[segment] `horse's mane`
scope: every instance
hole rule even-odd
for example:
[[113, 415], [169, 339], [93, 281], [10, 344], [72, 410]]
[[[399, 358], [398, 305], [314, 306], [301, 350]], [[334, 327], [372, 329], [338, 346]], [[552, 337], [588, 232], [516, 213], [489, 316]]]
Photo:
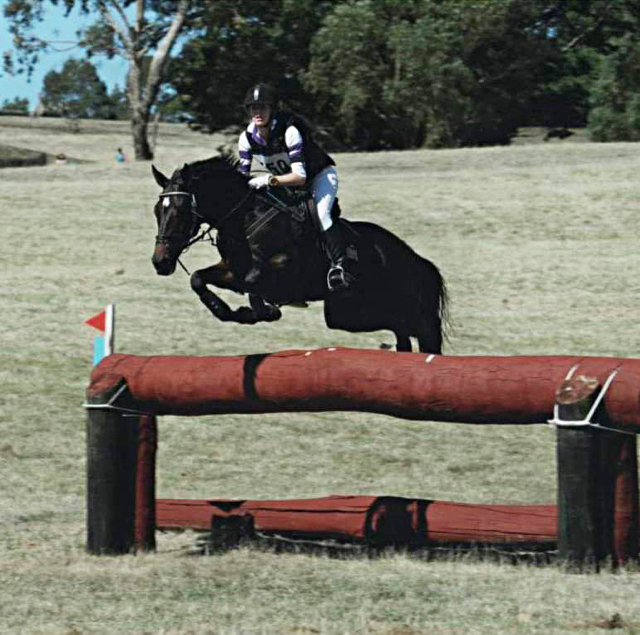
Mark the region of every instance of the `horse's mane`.
[[186, 165], [190, 173], [197, 178], [210, 174], [224, 172], [236, 174], [244, 179], [238, 170], [240, 162], [230, 153], [224, 153], [205, 159], [196, 161]]

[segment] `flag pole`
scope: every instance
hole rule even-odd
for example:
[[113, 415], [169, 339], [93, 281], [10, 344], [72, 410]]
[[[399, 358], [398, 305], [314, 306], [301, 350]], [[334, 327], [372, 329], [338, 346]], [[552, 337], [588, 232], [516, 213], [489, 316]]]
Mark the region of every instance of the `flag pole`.
[[115, 304], [108, 304], [106, 308], [105, 329], [105, 338], [104, 357], [111, 355], [115, 350]]

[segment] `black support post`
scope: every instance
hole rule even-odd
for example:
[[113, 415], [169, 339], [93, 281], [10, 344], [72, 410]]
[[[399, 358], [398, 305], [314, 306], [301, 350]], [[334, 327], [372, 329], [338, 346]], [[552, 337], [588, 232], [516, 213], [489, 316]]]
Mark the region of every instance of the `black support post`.
[[132, 551], [134, 547], [134, 517], [138, 423], [138, 417], [125, 417], [122, 412], [109, 408], [108, 403], [115, 394], [126, 390], [126, 384], [122, 381], [100, 392], [87, 392], [87, 551], [93, 554], [124, 554]]

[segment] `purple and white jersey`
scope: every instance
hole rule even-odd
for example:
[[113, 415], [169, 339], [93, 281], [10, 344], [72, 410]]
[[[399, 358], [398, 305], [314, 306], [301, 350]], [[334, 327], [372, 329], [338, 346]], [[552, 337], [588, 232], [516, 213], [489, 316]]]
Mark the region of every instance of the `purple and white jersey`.
[[251, 169], [252, 159], [256, 158], [257, 162], [274, 175], [281, 175], [293, 172], [301, 176], [306, 177], [304, 145], [302, 134], [295, 125], [287, 125], [282, 135], [282, 124], [279, 120], [278, 113], [271, 119], [269, 139], [265, 141], [258, 133], [257, 127], [252, 122], [240, 136], [238, 145], [240, 162], [239, 169], [243, 174], [248, 175]]

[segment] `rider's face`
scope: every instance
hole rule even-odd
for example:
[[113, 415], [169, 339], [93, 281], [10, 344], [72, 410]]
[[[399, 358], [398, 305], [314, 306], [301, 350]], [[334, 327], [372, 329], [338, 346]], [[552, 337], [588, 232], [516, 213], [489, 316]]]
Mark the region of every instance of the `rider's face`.
[[259, 103], [251, 104], [250, 108], [250, 112], [252, 117], [252, 121], [256, 126], [262, 127], [267, 125], [271, 115], [271, 107], [269, 104]]

